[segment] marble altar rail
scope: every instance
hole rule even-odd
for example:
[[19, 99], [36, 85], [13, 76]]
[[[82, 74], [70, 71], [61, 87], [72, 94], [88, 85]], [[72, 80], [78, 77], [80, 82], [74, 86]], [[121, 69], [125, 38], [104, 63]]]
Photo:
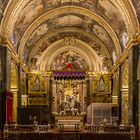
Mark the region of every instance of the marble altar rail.
[[57, 140], [66, 140], [64, 139], [71, 140], [86, 140], [84, 139], [93, 140], [99, 140], [96, 138], [99, 138], [101, 140], [113, 140], [111, 139], [118, 140], [131, 140], [135, 139], [135, 130], [134, 126], [98, 126], [86, 125], [85, 127], [81, 128], [79, 128], [79, 125], [76, 126], [74, 131], [63, 131], [63, 129], [59, 130], [59, 131], [54, 128], [52, 130], [52, 126], [50, 125], [5, 125], [4, 136], [3, 140], [4, 139], [11, 140], [20, 140], [24, 139], [29, 140], [27, 139], [38, 140], [52, 140], [50, 139]]

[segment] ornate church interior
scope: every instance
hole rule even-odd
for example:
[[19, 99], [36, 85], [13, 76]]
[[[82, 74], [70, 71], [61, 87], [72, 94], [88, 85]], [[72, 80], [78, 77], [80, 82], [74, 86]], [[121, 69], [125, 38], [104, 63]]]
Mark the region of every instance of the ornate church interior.
[[0, 0], [0, 131], [1, 129], [0, 138], [5, 139], [18, 139], [49, 140], [72, 140], [83, 140], [87, 139], [92, 140], [100, 140], [104, 139], [110, 140], [114, 139], [121, 140], [140, 139], [140, 0]]

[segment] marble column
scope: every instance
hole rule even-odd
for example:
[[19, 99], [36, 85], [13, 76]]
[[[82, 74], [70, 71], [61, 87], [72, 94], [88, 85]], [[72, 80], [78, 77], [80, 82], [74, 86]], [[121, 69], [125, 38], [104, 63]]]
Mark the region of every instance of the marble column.
[[139, 51], [138, 64], [137, 76], [138, 86], [138, 127], [140, 131], [140, 44], [139, 46]]
[[21, 67], [19, 63], [18, 68], [18, 81], [19, 87], [18, 91], [18, 95], [17, 99], [18, 97], [18, 103], [17, 101], [18, 107], [18, 113], [17, 118], [18, 124], [21, 124], [22, 122], [21, 109]]
[[139, 118], [138, 109], [139, 109], [138, 102], [139, 104], [138, 98], [139, 100], [138, 85], [137, 75], [138, 71], [138, 64], [139, 50], [139, 46], [137, 46], [139, 45], [133, 46], [130, 51], [129, 54], [129, 122], [130, 124], [134, 124], [137, 131], [139, 128], [138, 124], [139, 122]]
[[139, 76], [138, 83], [138, 87], [139, 91], [138, 89], [139, 96], [138, 101], [138, 127], [140, 130], [140, 78]]
[[51, 84], [50, 80], [51, 82], [50, 76], [50, 75], [46, 77], [46, 85], [47, 99], [48, 105], [50, 110], [51, 110], [51, 106], [50, 95], [51, 91], [49, 90], [51, 90], [50, 86], [51, 86], [50, 82]]
[[4, 45], [0, 44], [0, 65], [1, 63], [0, 70], [0, 129], [3, 130], [4, 128], [4, 126], [6, 122], [6, 92], [9, 91], [10, 91], [10, 64], [9, 66], [10, 62], [10, 54], [8, 48], [7, 49], [6, 45]]

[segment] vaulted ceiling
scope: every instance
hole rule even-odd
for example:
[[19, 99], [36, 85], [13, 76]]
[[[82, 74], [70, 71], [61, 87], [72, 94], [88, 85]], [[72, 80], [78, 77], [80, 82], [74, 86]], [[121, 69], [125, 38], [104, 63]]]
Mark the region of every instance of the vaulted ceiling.
[[[20, 60], [24, 62], [29, 69], [37, 69], [43, 71], [48, 71], [52, 69], [54, 61], [62, 59], [58, 56], [68, 57], [71, 56], [74, 60], [76, 64], [80, 63], [85, 62], [85, 64], [82, 68], [91, 71], [108, 71], [113, 66], [116, 61], [126, 49], [128, 41], [135, 35], [139, 32], [140, 10], [140, 0], [8, 0], [1, 0], [2, 9], [3, 13], [1, 24], [2, 29], [2, 33], [13, 45], [12, 50], [17, 54]], [[31, 65], [37, 65], [37, 68], [35, 68]], [[62, 70], [61, 68], [58, 70]]]

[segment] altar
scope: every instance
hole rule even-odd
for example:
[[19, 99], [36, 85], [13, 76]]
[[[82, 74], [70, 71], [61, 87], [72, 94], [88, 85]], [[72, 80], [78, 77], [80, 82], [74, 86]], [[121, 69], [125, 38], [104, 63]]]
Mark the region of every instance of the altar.
[[52, 105], [52, 114], [54, 115], [55, 119], [55, 125], [57, 126], [57, 130], [60, 131], [79, 131], [80, 128], [83, 124], [83, 116], [86, 114], [87, 110], [87, 101], [86, 103], [87, 95], [87, 79], [87, 75], [86, 71], [82, 71], [76, 70], [70, 69], [72, 70], [60, 71], [53, 71], [52, 76], [52, 100], [53, 98]]
[[82, 125], [83, 127], [83, 121], [82, 123], [83, 117], [84, 116], [78, 115], [70, 115], [72, 116], [68, 115], [57, 115], [56, 118], [56, 125], [58, 130], [61, 131], [79, 131], [81, 127]]

